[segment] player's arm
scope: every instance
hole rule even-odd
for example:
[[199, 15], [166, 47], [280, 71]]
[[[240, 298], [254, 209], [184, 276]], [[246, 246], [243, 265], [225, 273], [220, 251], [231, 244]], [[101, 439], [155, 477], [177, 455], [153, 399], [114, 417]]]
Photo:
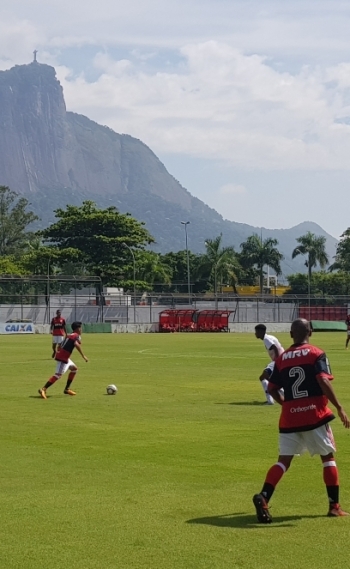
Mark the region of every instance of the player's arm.
[[50, 332], [52, 335], [54, 327], [54, 323], [52, 319], [50, 326]]
[[327, 398], [334, 406], [337, 409], [338, 415], [342, 422], [345, 428], [350, 428], [350, 421], [345, 412], [337, 397], [333, 388], [331, 384], [331, 380], [333, 380], [333, 377], [327, 357], [325, 353], [322, 353], [315, 363], [316, 379], [323, 393]]
[[270, 382], [269, 383], [267, 389], [268, 392], [277, 403], [281, 405], [284, 401], [284, 397], [281, 395], [280, 390], [281, 388]]
[[345, 411], [339, 401], [332, 386], [330, 381], [327, 377], [323, 376], [318, 376], [317, 380], [321, 388], [323, 393], [334, 406], [337, 410], [338, 415], [342, 422], [345, 428], [350, 428], [350, 421]]
[[268, 352], [272, 361], [275, 361], [279, 355], [279, 353], [277, 347], [273, 344], [269, 347]]
[[66, 323], [66, 322], [64, 319], [63, 329], [66, 336], [67, 336]]
[[83, 354], [80, 344], [77, 340], [75, 343], [75, 347], [85, 361], [88, 362], [88, 358]]
[[271, 373], [268, 372], [268, 370], [264, 369], [262, 373], [259, 377], [259, 380], [262, 381], [266, 379], [267, 380], [269, 380]]

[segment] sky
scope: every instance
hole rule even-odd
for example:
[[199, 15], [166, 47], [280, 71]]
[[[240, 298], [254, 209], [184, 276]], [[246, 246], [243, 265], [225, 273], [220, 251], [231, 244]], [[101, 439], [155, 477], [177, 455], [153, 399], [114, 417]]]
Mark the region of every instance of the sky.
[[304, 221], [314, 221], [337, 239], [350, 225], [350, 217], [347, 210], [350, 199], [350, 2], [341, 0], [151, 0], [86, 0], [79, 2], [64, 0], [0, 0], [0, 69], [5, 70], [16, 64], [30, 63], [35, 48], [39, 62], [54, 65], [64, 90], [67, 109], [82, 114], [120, 133], [129, 134], [141, 140], [151, 148], [174, 177], [190, 192], [230, 220], [266, 228], [288, 228]]

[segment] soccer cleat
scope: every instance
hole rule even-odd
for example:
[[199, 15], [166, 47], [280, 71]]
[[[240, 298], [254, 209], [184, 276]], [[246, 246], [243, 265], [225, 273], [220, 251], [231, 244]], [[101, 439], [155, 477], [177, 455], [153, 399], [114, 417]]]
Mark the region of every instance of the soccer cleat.
[[76, 395], [76, 392], [72, 391], [74, 390], [69, 389], [65, 389], [64, 392], [64, 394], [67, 394], [72, 396]]
[[334, 517], [349, 516], [350, 514], [342, 510], [342, 509], [339, 504], [331, 504], [329, 510], [327, 514], [328, 517]]
[[267, 501], [266, 500], [263, 495], [259, 494], [257, 494], [253, 496], [253, 502], [256, 509], [257, 518], [260, 523], [268, 524], [272, 522], [272, 518], [269, 512], [268, 505]]
[[41, 398], [46, 399], [47, 399], [46, 390], [45, 388], [41, 388], [43, 389], [39, 389], [38, 392], [40, 394]]

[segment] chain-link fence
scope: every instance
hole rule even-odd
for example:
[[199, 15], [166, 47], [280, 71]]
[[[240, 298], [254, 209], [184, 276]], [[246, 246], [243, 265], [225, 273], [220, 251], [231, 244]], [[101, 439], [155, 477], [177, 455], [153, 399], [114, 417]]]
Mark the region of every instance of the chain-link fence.
[[350, 302], [350, 297], [294, 296], [285, 295], [281, 296], [265, 294], [248, 297], [227, 293], [214, 295], [158, 294], [136, 294], [122, 289], [103, 287], [100, 278], [96, 277], [50, 277], [0, 278], [0, 322], [15, 321], [29, 321], [39, 324], [48, 324], [59, 308], [67, 322], [78, 320], [88, 323], [100, 323], [107, 322], [124, 324], [135, 323], [158, 323], [160, 312], [169, 308], [202, 310], [213, 309], [231, 311], [229, 322], [241, 323], [252, 322], [290, 322], [299, 315], [299, 308], [305, 306], [311, 309], [325, 304], [347, 307]]

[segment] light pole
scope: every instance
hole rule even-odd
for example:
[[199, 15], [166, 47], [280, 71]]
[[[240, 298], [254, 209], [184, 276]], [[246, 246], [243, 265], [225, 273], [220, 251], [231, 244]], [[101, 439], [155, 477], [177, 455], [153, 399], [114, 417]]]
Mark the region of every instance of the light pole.
[[298, 249], [296, 249], [300, 254], [304, 256], [307, 261], [308, 277], [308, 319], [310, 323], [311, 315], [311, 288], [310, 269], [310, 254], [308, 251], [308, 255], [306, 255]]
[[184, 225], [185, 231], [186, 254], [187, 260], [187, 273], [188, 293], [188, 301], [190, 305], [191, 303], [191, 294], [190, 275], [190, 268], [189, 257], [188, 244], [187, 227], [190, 223], [189, 221], [183, 222], [185, 221], [181, 221], [181, 224]]
[[[216, 311], [218, 308], [217, 288], [217, 270], [219, 261], [217, 261], [214, 265], [214, 288], [215, 306]], [[213, 250], [211, 244], [206, 241], [205, 240], [205, 245]]]
[[134, 325], [136, 322], [136, 266], [134, 253], [130, 246], [123, 242], [122, 245], [126, 247], [130, 252], [132, 256], [133, 260], [133, 288], [134, 304], [133, 309]]
[[48, 324], [50, 324], [51, 321], [50, 316], [50, 263], [51, 259], [49, 257], [47, 267], [47, 300], [46, 305], [47, 303], [48, 320]]

